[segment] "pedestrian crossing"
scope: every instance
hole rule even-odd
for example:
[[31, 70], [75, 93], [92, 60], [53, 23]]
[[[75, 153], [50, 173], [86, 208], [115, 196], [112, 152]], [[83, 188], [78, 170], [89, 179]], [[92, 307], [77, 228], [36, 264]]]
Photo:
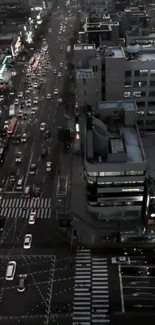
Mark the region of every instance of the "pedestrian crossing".
[[109, 308], [108, 280], [107, 259], [103, 257], [92, 257], [90, 249], [78, 249], [76, 255], [75, 275], [74, 292], [73, 313], [72, 320], [72, 324], [75, 325], [79, 324], [82, 325], [89, 325], [110, 324], [110, 320], [108, 312]]
[[24, 219], [28, 219], [32, 210], [37, 210], [36, 213], [36, 218], [44, 219], [48, 219], [51, 218], [52, 208], [51, 203], [51, 199], [47, 198], [43, 198], [39, 200], [29, 199], [12, 198], [10, 199], [2, 199], [0, 203], [0, 213], [3, 217], [15, 219], [16, 218]]

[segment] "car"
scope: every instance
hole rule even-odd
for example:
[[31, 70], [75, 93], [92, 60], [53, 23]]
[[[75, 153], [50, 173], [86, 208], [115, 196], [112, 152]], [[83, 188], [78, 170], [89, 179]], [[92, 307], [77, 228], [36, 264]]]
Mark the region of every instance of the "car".
[[29, 88], [25, 91], [27, 93], [25, 94], [30, 94], [30, 88]]
[[46, 171], [49, 172], [51, 171], [52, 166], [52, 162], [46, 162]]
[[6, 218], [1, 216], [0, 217], [0, 232], [2, 232], [4, 228], [6, 220]]
[[60, 68], [64, 67], [63, 66], [63, 62], [60, 62]]
[[148, 267], [147, 270], [147, 276], [155, 277], [155, 268], [153, 267]]
[[23, 112], [24, 111], [20, 110], [18, 112], [18, 117], [22, 117], [23, 116]]
[[19, 282], [17, 287], [17, 291], [20, 292], [20, 293], [25, 291], [25, 282], [27, 278], [27, 274], [20, 274], [19, 277]]
[[61, 77], [62, 75], [60, 71], [58, 74], [58, 77]]
[[4, 129], [7, 129], [9, 125], [10, 121], [9, 120], [5, 120], [4, 123]]
[[34, 88], [37, 88], [38, 86], [37, 82], [36, 84], [35, 82], [33, 85]]
[[15, 162], [17, 163], [21, 163], [22, 161], [22, 153], [21, 152], [17, 152], [15, 156]]
[[32, 104], [31, 99], [28, 99], [26, 104], [29, 108], [31, 105]]
[[130, 264], [130, 258], [129, 257], [125, 255], [125, 256], [112, 257], [111, 259], [111, 263], [114, 264]]
[[35, 224], [36, 214], [36, 210], [32, 210], [29, 217], [28, 223], [32, 225], [33, 224]]
[[63, 102], [62, 98], [58, 98], [57, 101], [57, 102], [61, 104], [62, 102], [63, 104]]
[[30, 249], [31, 247], [32, 239], [32, 235], [30, 234], [26, 234], [24, 238], [23, 248], [26, 249]]
[[21, 141], [22, 143], [26, 143], [27, 141], [27, 134], [25, 133], [23, 133], [21, 137]]
[[49, 130], [46, 130], [44, 134], [45, 139], [49, 139], [51, 134]]
[[29, 113], [25, 112], [24, 111], [22, 119], [23, 118], [25, 121], [27, 119], [28, 115], [28, 114]]
[[48, 150], [46, 148], [42, 148], [41, 152], [40, 156], [41, 154], [41, 157], [44, 157], [48, 154]]
[[57, 70], [55, 68], [53, 71], [54, 74], [57, 74]]
[[51, 94], [49, 92], [46, 97], [46, 99], [51, 99]]
[[9, 261], [7, 265], [6, 273], [5, 278], [8, 282], [9, 281], [13, 280], [15, 275], [16, 269], [16, 262], [14, 261]]
[[46, 123], [42, 122], [40, 125], [40, 131], [45, 131], [46, 127]]
[[63, 50], [63, 48], [64, 47], [60, 46], [60, 50]]
[[13, 137], [13, 143], [15, 144], [19, 144], [20, 142], [21, 136], [19, 134]]
[[33, 104], [38, 104], [38, 97], [35, 97], [33, 101]]
[[10, 183], [15, 182], [16, 174], [16, 173], [13, 169], [13, 172], [12, 170], [9, 176], [9, 181], [12, 182]]
[[54, 91], [54, 95], [58, 95], [58, 89], [55, 88]]
[[36, 112], [37, 107], [36, 109], [36, 107], [32, 107], [31, 112], [31, 113], [33, 116]]
[[23, 92], [21, 92], [23, 91], [19, 92], [18, 97], [21, 98], [23, 97]]
[[16, 99], [15, 100], [14, 104], [17, 105], [19, 104], [19, 99], [18, 98]]
[[41, 188], [37, 186], [35, 186], [33, 191], [34, 193], [34, 198], [35, 198], [39, 199], [41, 195]]
[[32, 176], [33, 175], [36, 173], [36, 164], [31, 164], [30, 167], [29, 172]]

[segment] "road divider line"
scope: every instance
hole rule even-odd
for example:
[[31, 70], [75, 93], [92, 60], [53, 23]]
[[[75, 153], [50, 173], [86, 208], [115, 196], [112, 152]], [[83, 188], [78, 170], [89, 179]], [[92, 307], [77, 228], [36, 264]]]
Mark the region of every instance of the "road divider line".
[[34, 154], [32, 151], [30, 158], [27, 171], [24, 184], [24, 188], [22, 189], [25, 189], [28, 177], [30, 166], [33, 158], [33, 154]]

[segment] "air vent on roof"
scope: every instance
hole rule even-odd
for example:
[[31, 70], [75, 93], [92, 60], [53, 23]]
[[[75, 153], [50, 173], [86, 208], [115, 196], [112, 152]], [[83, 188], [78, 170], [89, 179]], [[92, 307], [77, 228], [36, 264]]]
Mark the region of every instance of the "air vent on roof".
[[112, 50], [108, 50], [108, 52], [106, 53], [108, 57], [111, 57], [115, 55], [115, 54]]
[[132, 45], [128, 45], [127, 48], [127, 52], [133, 54], [140, 52], [139, 51], [139, 44], [136, 44]]

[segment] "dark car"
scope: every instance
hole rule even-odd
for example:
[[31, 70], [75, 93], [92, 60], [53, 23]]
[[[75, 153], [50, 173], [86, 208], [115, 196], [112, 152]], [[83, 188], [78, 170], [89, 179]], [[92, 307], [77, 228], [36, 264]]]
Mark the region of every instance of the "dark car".
[[153, 277], [155, 277], [155, 268], [151, 267], [148, 267], [147, 270], [147, 275]]
[[4, 217], [0, 216], [0, 232], [2, 232], [3, 231], [6, 219]]
[[41, 157], [45, 157], [48, 153], [48, 150], [44, 148], [41, 150]]
[[33, 194], [34, 198], [38, 198], [39, 200], [41, 193], [41, 188], [37, 186], [35, 186], [33, 190]]
[[19, 144], [20, 142], [20, 141], [21, 136], [20, 135], [16, 135], [13, 139], [13, 143], [15, 144]]
[[20, 107], [23, 108], [25, 107], [25, 102], [21, 102], [21, 103]]
[[123, 275], [136, 276], [140, 274], [140, 269], [139, 269], [135, 267], [122, 267], [121, 270], [121, 274]]
[[29, 172], [32, 176], [33, 175], [36, 173], [36, 164], [31, 164], [30, 167]]
[[27, 274], [20, 274], [19, 277], [19, 282], [17, 287], [17, 291], [20, 292], [24, 292], [25, 290], [25, 282], [27, 278]]
[[24, 112], [22, 117], [25, 121], [27, 119], [28, 115], [28, 113]]
[[16, 178], [16, 173], [17, 172], [13, 171], [10, 173], [9, 180], [10, 182], [14, 182]]
[[50, 135], [50, 131], [48, 130], [46, 130], [44, 134], [45, 139], [49, 139], [51, 134]]

